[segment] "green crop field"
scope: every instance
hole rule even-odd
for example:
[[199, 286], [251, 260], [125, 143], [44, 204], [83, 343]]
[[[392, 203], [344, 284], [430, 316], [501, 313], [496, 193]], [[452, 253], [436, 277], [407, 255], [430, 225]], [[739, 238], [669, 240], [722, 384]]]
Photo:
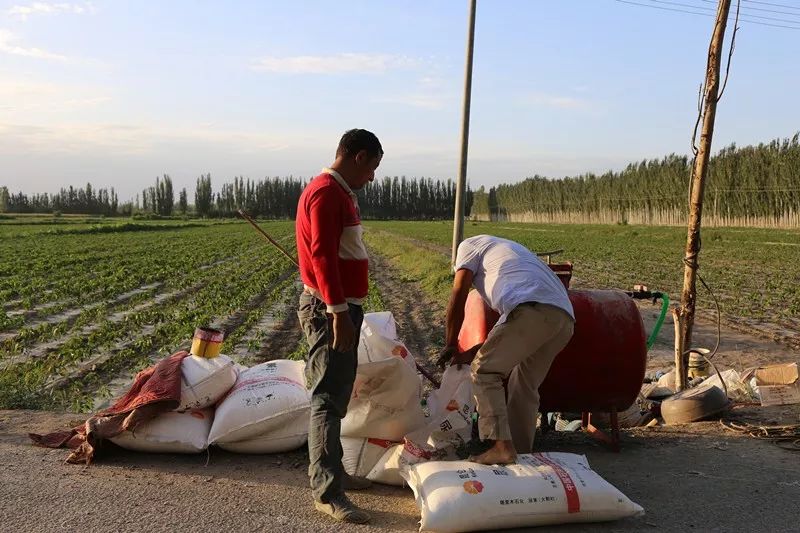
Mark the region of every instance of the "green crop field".
[[[166, 222], [129, 223], [73, 220], [68, 223], [48, 224], [38, 220], [18, 220], [0, 222], [0, 355], [0, 407], [22, 407], [90, 409], [97, 397], [114, 392], [108, 388], [115, 378], [129, 378], [133, 372], [187, 344], [196, 326], [210, 323], [230, 331], [224, 349], [230, 351], [244, 343], [243, 354], [258, 350], [262, 339], [249, 331], [289, 294], [294, 298], [295, 282], [292, 265], [270, 247], [265, 245], [250, 227], [242, 223]], [[264, 223], [264, 228], [293, 251], [293, 224], [289, 222]]]
[[[298, 287], [295, 268], [242, 221], [155, 220], [137, 221], [82, 217], [21, 216], [0, 218], [0, 408], [48, 408], [91, 411], [124, 389], [137, 371], [169, 353], [187, 347], [195, 327], [209, 324], [227, 330], [223, 352], [246, 364], [276, 357], [296, 357], [302, 354], [301, 334], [292, 320]], [[575, 287], [628, 288], [639, 282], [677, 297], [682, 278], [683, 229], [668, 227], [549, 225], [468, 222], [466, 235], [489, 233], [514, 239], [537, 251], [565, 249], [557, 259], [575, 263]], [[800, 323], [800, 232], [741, 229], [712, 229], [705, 231], [700, 271], [719, 297], [725, 318], [755, 327], [765, 323], [796, 332]], [[366, 241], [372, 253], [381, 254], [398, 280], [417, 284], [431, 301], [445, 303], [449, 290], [450, 222], [386, 222], [366, 221]], [[293, 222], [262, 222], [262, 227], [294, 253]], [[367, 310], [383, 309], [381, 287], [372, 285]], [[712, 308], [710, 297], [700, 289], [700, 314], [708, 314]]]

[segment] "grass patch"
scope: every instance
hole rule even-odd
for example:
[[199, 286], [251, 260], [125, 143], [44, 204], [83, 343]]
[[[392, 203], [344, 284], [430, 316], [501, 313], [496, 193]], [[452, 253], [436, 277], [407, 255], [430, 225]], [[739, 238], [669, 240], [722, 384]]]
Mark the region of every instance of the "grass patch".
[[449, 257], [429, 250], [424, 250], [410, 241], [390, 232], [376, 229], [374, 223], [370, 223], [369, 231], [365, 232], [365, 240], [370, 248], [375, 250], [389, 261], [398, 271], [400, 281], [410, 283], [418, 283], [423, 290], [434, 301], [447, 302], [452, 286], [452, 278]]

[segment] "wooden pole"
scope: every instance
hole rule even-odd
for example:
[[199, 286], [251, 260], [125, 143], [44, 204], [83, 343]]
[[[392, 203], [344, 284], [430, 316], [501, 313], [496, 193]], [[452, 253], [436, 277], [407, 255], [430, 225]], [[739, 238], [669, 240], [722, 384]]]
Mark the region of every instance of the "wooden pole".
[[704, 190], [710, 156], [716, 110], [719, 97], [721, 59], [724, 36], [730, 9], [731, 0], [719, 0], [716, 21], [709, 48], [702, 113], [703, 122], [699, 144], [693, 166], [690, 195], [690, 205], [687, 238], [684, 260], [684, 279], [678, 321], [681, 325], [681, 334], [676, 336], [676, 351], [679, 340], [683, 349], [691, 349], [692, 331], [695, 316], [696, 294], [696, 280], [699, 254], [701, 245], [700, 236]]
[[472, 73], [475, 23], [476, 0], [469, 0], [469, 14], [466, 59], [464, 93], [462, 116], [461, 147], [459, 171], [459, 175], [456, 187], [456, 194], [454, 212], [454, 222], [451, 261], [451, 265], [455, 264], [458, 245], [463, 239], [463, 227], [465, 208], [465, 195], [468, 148], [469, 128], [471, 97]]

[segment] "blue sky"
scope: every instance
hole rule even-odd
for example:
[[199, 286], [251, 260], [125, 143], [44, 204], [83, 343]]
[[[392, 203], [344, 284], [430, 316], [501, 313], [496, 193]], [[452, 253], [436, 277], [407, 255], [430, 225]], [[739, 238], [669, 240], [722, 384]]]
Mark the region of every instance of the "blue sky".
[[[131, 197], [163, 173], [171, 175], [176, 186], [193, 188], [197, 175], [210, 171], [215, 186], [240, 175], [256, 179], [275, 175], [311, 176], [330, 162], [341, 132], [354, 126], [372, 129], [382, 140], [386, 154], [378, 174], [452, 178], [457, 174], [465, 47], [467, 1], [455, 0], [171, 1], [24, 2], [0, 0], [0, 183], [13, 191], [50, 192], [69, 184], [115, 187], [123, 198]], [[622, 168], [631, 161], [687, 151], [714, 18], [657, 9], [661, 7], [711, 13], [715, 4], [706, 0], [632, 0], [649, 8], [611, 0], [478, 0], [468, 179], [475, 186], [517, 181], [537, 173], [553, 177]], [[758, 21], [797, 26], [795, 30], [741, 22], [729, 85], [718, 111], [715, 150], [732, 142], [742, 145], [790, 136], [800, 129], [800, 68], [800, 0], [769, 0], [785, 8], [745, 0], [742, 7]]]

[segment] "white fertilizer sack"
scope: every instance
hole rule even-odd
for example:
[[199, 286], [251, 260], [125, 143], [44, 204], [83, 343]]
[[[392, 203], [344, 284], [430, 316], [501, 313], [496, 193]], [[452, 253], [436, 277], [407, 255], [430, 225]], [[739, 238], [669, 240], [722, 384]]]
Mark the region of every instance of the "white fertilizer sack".
[[414, 492], [417, 504], [421, 512], [421, 530], [441, 533], [549, 525], [576, 522], [590, 522], [609, 521], [642, 514], [644, 510], [590, 469], [585, 456], [566, 453], [539, 453], [520, 455], [516, 464], [505, 466], [487, 466], [465, 461], [430, 461], [411, 466], [403, 475]]
[[346, 472], [352, 476], [363, 477], [367, 477], [373, 469], [373, 468], [384, 455], [386, 451], [397, 443], [380, 439], [342, 437], [341, 442], [343, 453], [342, 463]]
[[141, 424], [133, 431], [125, 431], [109, 440], [118, 445], [129, 450], [154, 453], [198, 453], [206, 449], [209, 431], [211, 427], [214, 414], [213, 409], [203, 409], [184, 412], [166, 412], [145, 423]]
[[416, 372], [416, 366], [414, 358], [405, 345], [398, 337], [395, 324], [395, 320], [391, 312], [365, 313], [360, 333], [358, 349], [358, 361], [359, 365], [383, 360], [395, 357], [400, 358]]
[[206, 358], [190, 355], [182, 361], [181, 370], [182, 374], [181, 385], [181, 402], [177, 410], [182, 411], [190, 409], [199, 409], [212, 406], [230, 390], [237, 378], [237, 370], [235, 365], [229, 357], [222, 355], [212, 358]]
[[308, 430], [310, 407], [310, 394], [306, 388], [304, 372], [305, 364], [299, 361], [276, 360], [257, 365], [240, 373], [234, 386], [226, 397], [217, 406], [215, 419], [209, 435], [209, 444], [240, 442], [268, 436], [279, 431], [284, 436], [300, 435]]
[[305, 419], [302, 429], [299, 424], [290, 424], [289, 427], [247, 440], [237, 442], [225, 443], [219, 443], [218, 446], [224, 450], [236, 453], [249, 454], [266, 454], [288, 452], [299, 448], [307, 442], [308, 424], [308, 419]]
[[384, 360], [359, 365], [347, 414], [342, 421], [341, 435], [348, 437], [374, 438], [400, 442], [406, 434], [425, 425], [425, 418], [420, 403], [422, 390], [420, 381], [415, 371], [399, 358], [392, 357]]

